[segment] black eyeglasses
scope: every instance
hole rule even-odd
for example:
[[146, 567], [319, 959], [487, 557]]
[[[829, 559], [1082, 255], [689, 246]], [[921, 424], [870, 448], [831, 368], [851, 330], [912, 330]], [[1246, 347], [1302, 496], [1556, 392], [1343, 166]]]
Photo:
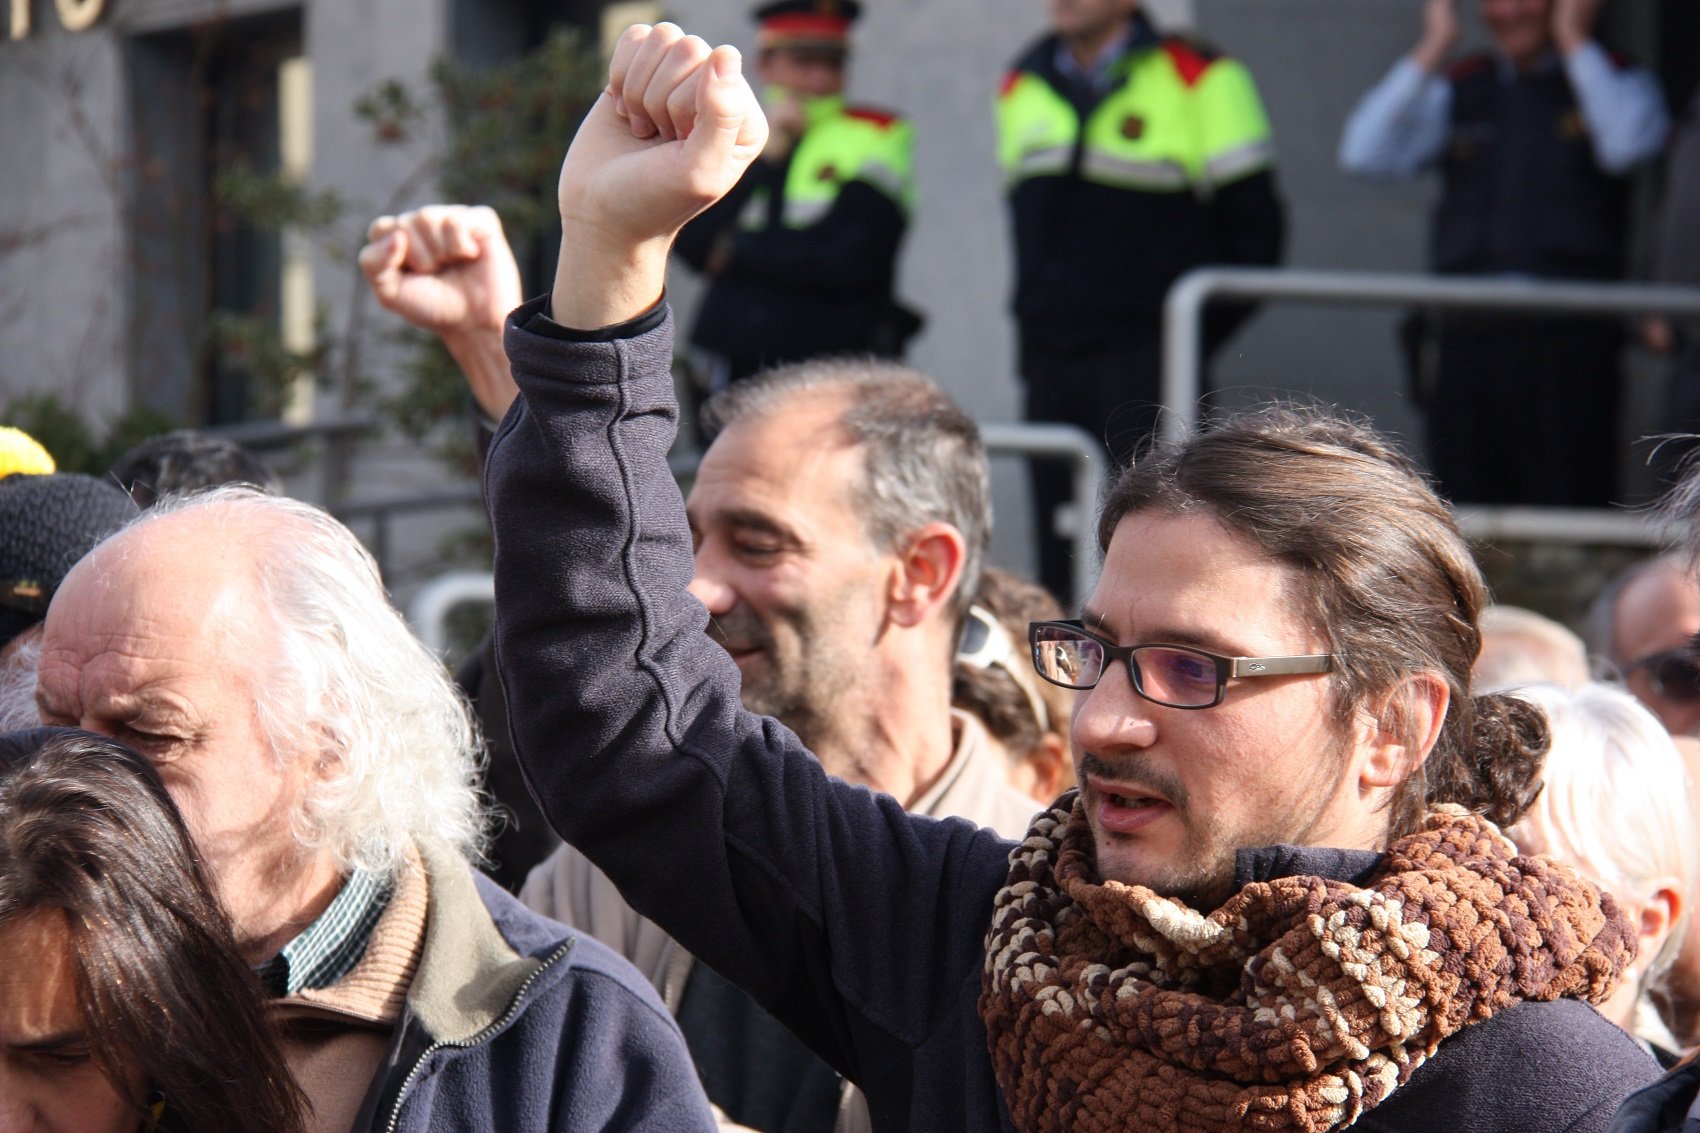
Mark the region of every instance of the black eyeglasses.
[[1165, 644], [1117, 645], [1085, 628], [1079, 620], [1031, 622], [1029, 633], [1035, 669], [1046, 680], [1071, 690], [1094, 689], [1110, 662], [1121, 659], [1127, 666], [1135, 692], [1149, 701], [1173, 708], [1205, 709], [1222, 703], [1227, 682], [1232, 678], [1325, 673], [1332, 670], [1336, 656], [1330, 654], [1275, 657], [1229, 657], [1186, 646]]
[[1700, 700], [1700, 658], [1687, 646], [1650, 654], [1630, 662], [1624, 669], [1625, 677], [1639, 669], [1646, 669], [1652, 690], [1657, 695], [1673, 701], [1690, 702]]

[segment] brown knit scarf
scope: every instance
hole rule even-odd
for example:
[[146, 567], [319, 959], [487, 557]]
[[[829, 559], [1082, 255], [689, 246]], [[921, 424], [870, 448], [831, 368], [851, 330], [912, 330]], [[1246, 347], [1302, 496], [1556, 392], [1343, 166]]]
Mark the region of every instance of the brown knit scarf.
[[1303, 875], [1248, 885], [1207, 916], [1142, 887], [1095, 881], [1091, 838], [1082, 806], [1066, 797], [1037, 818], [1025, 842], [1012, 853], [1008, 882], [995, 899], [981, 1000], [995, 1071], [1018, 1131], [1232, 1130], [1341, 1130], [1388, 1096], [1449, 1036], [1520, 1001], [1576, 997], [1602, 1003], [1634, 954], [1635, 937], [1616, 903], [1553, 859], [1522, 857], [1493, 824], [1453, 807], [1436, 808], [1418, 832], [1394, 842], [1365, 888]]

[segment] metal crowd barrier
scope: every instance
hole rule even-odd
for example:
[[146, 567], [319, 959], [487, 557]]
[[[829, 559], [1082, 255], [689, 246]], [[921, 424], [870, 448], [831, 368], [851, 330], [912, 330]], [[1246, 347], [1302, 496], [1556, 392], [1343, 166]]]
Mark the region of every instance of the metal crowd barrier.
[[440, 657], [446, 656], [448, 645], [447, 623], [451, 611], [462, 604], [471, 603], [493, 605], [495, 599], [493, 577], [489, 571], [458, 571], [442, 575], [421, 586], [416, 592], [409, 606], [408, 619], [415, 633], [426, 646]]
[[[1516, 279], [1261, 268], [1204, 268], [1189, 273], [1176, 282], [1165, 299], [1161, 428], [1166, 436], [1180, 436], [1196, 425], [1202, 391], [1201, 323], [1205, 307], [1214, 300], [1273, 300], [1365, 306], [1402, 306], [1508, 312], [1638, 316], [1657, 314], [1700, 318], [1700, 288], [1615, 283], [1561, 282]], [[1593, 510], [1471, 507], [1466, 503], [1459, 507], [1461, 523], [1471, 537], [1519, 537], [1579, 542], [1584, 531], [1600, 537], [1595, 541], [1652, 545], [1657, 539], [1646, 520]]]

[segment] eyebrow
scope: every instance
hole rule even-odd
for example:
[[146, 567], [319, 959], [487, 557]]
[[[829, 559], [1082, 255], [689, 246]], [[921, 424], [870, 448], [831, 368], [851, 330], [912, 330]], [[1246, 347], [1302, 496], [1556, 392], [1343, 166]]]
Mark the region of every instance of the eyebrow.
[[[1144, 644], [1158, 643], [1189, 646], [1232, 657], [1241, 655], [1238, 650], [1227, 647], [1223, 641], [1188, 630], [1169, 630], [1151, 636]], [[1119, 635], [1109, 630], [1108, 616], [1083, 604], [1080, 619], [1084, 625], [1105, 636], [1119, 639]]]
[[721, 523], [741, 530], [765, 533], [795, 544], [800, 544], [801, 540], [792, 528], [757, 510], [746, 508], [727, 508], [716, 512], [715, 516]]
[[66, 1032], [47, 1036], [43, 1038], [27, 1042], [10, 1044], [12, 1050], [25, 1053], [53, 1053], [69, 1048], [88, 1044], [87, 1034], [80, 1032]]

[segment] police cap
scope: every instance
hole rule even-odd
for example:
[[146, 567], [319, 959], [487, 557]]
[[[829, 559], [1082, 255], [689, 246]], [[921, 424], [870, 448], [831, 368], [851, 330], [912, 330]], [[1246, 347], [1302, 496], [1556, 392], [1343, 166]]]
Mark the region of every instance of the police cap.
[[756, 8], [753, 13], [759, 25], [757, 49], [791, 48], [843, 51], [847, 49], [850, 25], [860, 16], [861, 6], [854, 0], [773, 0]]

